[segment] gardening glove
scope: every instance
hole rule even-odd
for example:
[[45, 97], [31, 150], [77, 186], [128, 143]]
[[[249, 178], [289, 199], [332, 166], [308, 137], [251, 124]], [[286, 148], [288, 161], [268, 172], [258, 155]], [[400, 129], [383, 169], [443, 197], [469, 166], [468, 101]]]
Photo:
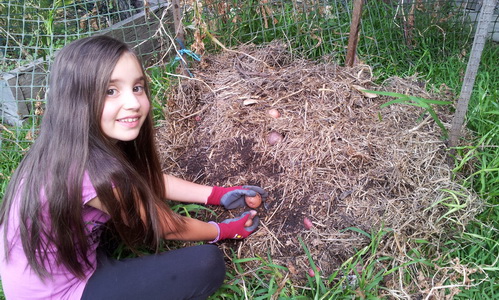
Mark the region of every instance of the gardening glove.
[[228, 187], [229, 188], [214, 186], [212, 192], [208, 198], [206, 204], [213, 205], [223, 205], [227, 209], [233, 209], [243, 207], [245, 206], [245, 196], [254, 197], [258, 192], [262, 198], [263, 203], [269, 194], [263, 189], [257, 186], [252, 186], [246, 185], [242, 186]]
[[[210, 222], [208, 223], [216, 225], [218, 230], [218, 234], [216, 238], [209, 243], [214, 243], [221, 240], [228, 239], [241, 239], [245, 238], [255, 231], [259, 224], [259, 219], [256, 215], [256, 211], [247, 211], [238, 217], [230, 219], [225, 220], [220, 223]], [[245, 227], [245, 224], [252, 215], [254, 215], [251, 226]]]

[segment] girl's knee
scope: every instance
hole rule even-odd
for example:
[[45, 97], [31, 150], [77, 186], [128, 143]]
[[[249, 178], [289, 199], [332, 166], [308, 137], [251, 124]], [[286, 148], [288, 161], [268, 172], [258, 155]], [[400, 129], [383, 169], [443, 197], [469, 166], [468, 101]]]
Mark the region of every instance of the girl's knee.
[[221, 250], [217, 247], [213, 245], [200, 245], [196, 250], [199, 255], [197, 255], [198, 267], [196, 271], [196, 276], [199, 276], [198, 279], [200, 282], [204, 282], [204, 284], [200, 284], [200, 287], [204, 286], [199, 295], [205, 295], [199, 299], [205, 298], [209, 295], [213, 294], [223, 283], [225, 278], [225, 264], [223, 254]]
[[225, 277], [225, 264], [223, 254], [221, 250], [217, 247], [213, 245], [202, 245], [199, 246], [202, 253], [200, 257], [201, 262], [204, 266], [204, 270], [211, 276], [217, 275], [220, 277]]

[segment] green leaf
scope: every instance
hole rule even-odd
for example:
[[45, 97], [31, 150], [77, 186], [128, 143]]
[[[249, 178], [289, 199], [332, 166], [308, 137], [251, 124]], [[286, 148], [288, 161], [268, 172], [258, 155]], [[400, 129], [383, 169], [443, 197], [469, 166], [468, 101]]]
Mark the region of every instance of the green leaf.
[[451, 105], [452, 103], [453, 102], [439, 100], [435, 100], [423, 98], [412, 96], [408, 96], [411, 100], [416, 101], [417, 101], [423, 102], [428, 104], [445, 105]]

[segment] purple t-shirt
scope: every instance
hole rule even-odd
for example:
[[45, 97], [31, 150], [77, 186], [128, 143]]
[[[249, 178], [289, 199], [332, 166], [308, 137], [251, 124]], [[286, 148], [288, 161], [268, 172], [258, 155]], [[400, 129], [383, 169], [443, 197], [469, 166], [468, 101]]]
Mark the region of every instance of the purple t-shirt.
[[[55, 247], [48, 253], [49, 261], [47, 265], [52, 277], [46, 277], [43, 282], [30, 267], [28, 263], [22, 247], [19, 231], [19, 199], [15, 199], [11, 212], [8, 229], [7, 239], [12, 246], [8, 263], [6, 262], [4, 250], [4, 227], [0, 227], [0, 272], [1, 280], [4, 292], [7, 299], [27, 299], [31, 300], [44, 299], [81, 299], [82, 294], [86, 283], [94, 271], [97, 263], [96, 250], [99, 243], [99, 239], [101, 230], [101, 225], [109, 220], [109, 216], [102, 211], [85, 204], [96, 197], [96, 192], [91, 182], [87, 173], [84, 174], [82, 191], [83, 219], [86, 225], [86, 230], [90, 245], [88, 254], [88, 258], [92, 265], [92, 268], [85, 270], [85, 279], [80, 279], [76, 277], [63, 266], [56, 263], [56, 252]], [[45, 212], [44, 218], [48, 218], [48, 212]]]

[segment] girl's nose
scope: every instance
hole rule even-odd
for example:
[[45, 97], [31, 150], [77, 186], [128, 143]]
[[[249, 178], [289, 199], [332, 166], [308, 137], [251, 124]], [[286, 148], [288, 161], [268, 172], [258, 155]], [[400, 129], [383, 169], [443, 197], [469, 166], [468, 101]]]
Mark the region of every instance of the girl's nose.
[[124, 103], [123, 107], [126, 109], [131, 110], [135, 110], [140, 108], [140, 102], [137, 96], [132, 92], [130, 92], [125, 94], [124, 97]]

